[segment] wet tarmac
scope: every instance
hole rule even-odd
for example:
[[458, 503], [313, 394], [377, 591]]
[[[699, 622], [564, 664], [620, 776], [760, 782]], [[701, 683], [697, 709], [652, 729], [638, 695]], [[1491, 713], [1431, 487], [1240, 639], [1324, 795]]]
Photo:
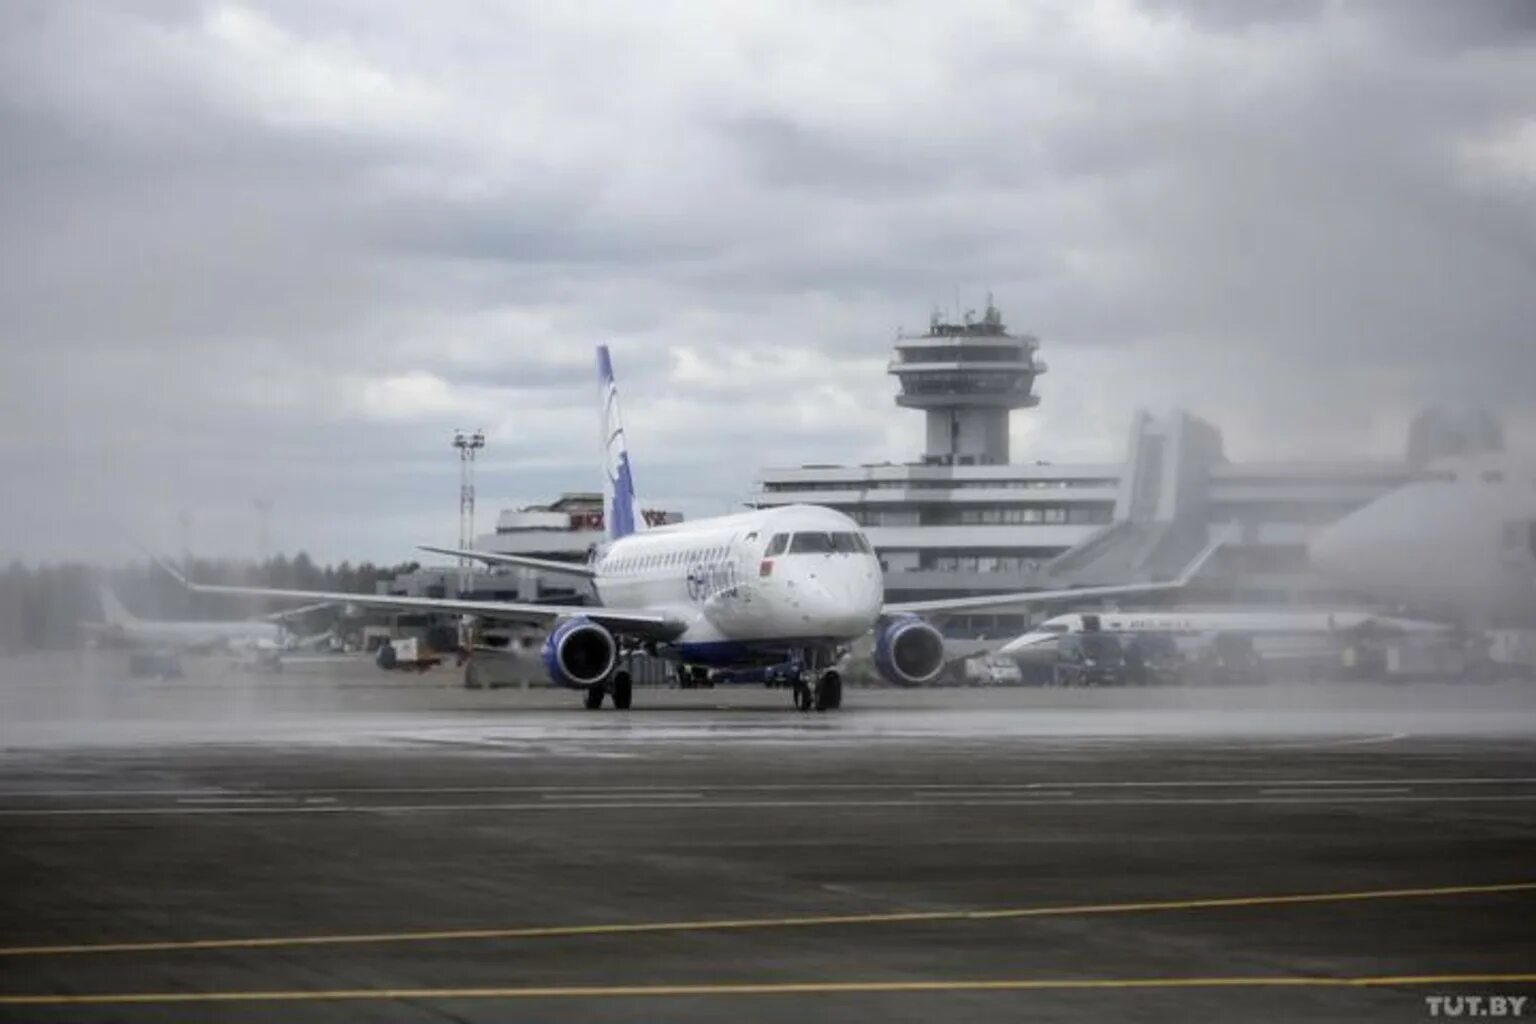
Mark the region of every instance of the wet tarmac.
[[0, 675], [0, 1019], [37, 1021], [644, 1020], [1431, 1020], [1431, 998], [1536, 998], [1536, 706], [1529, 686], [1281, 687], [1252, 691], [851, 690], [839, 714], [798, 715], [782, 691], [638, 691], [634, 712], [585, 712], [568, 693], [460, 690], [449, 673], [387, 677], [366, 666], [306, 666], [276, 678], [234, 676], [213, 666], [173, 682], [123, 680], [106, 657], [11, 664]]

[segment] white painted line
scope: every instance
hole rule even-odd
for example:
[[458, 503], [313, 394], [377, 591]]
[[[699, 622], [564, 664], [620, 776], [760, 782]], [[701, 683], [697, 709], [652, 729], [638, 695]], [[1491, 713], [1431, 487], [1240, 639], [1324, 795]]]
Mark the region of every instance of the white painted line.
[[[299, 797], [310, 795], [425, 795], [551, 794], [575, 797], [588, 793], [628, 796], [647, 793], [754, 793], [797, 792], [809, 790], [847, 792], [921, 792], [984, 791], [1001, 793], [1064, 789], [1216, 789], [1295, 786], [1300, 787], [1438, 786], [1505, 786], [1536, 784], [1536, 776], [1478, 777], [1435, 777], [1318, 779], [1300, 778], [1233, 780], [1163, 779], [1109, 780], [1072, 779], [1049, 781], [952, 783], [793, 783], [696, 786], [687, 789], [669, 786], [449, 786], [427, 787], [330, 787], [260, 788], [263, 794]], [[107, 790], [0, 790], [0, 799], [44, 799], [166, 797], [242, 797], [251, 791], [202, 788]]]
[[1039, 798], [1016, 799], [1004, 794], [936, 801], [932, 799], [854, 800], [779, 799], [732, 801], [728, 800], [588, 802], [389, 804], [310, 804], [252, 805], [229, 804], [194, 806], [79, 808], [0, 808], [0, 818], [116, 816], [279, 814], [328, 813], [396, 814], [554, 810], [744, 810], [781, 808], [796, 809], [866, 809], [984, 807], [1043, 807], [1255, 806], [1272, 805], [1495, 803], [1536, 802], [1536, 791], [1518, 794], [1382, 795], [1373, 790], [1371, 795], [1309, 791], [1293, 796], [1216, 797], [1080, 798], [1071, 801]]
[[1314, 740], [1263, 744], [1263, 749], [1273, 750], [1327, 748], [1373, 745], [1395, 742], [1410, 737], [1409, 733], [1399, 732], [1372, 736], [1326, 740]]
[[297, 797], [286, 796], [224, 796], [188, 797], [177, 800], [177, 804], [237, 805], [260, 804], [286, 804], [295, 802]]
[[1414, 792], [1411, 787], [1364, 787], [1352, 788], [1330, 787], [1289, 787], [1287, 788], [1267, 788], [1259, 790], [1260, 795], [1319, 795], [1327, 797], [1337, 797], [1347, 795], [1359, 795], [1372, 796], [1386, 794], [1397, 794]]

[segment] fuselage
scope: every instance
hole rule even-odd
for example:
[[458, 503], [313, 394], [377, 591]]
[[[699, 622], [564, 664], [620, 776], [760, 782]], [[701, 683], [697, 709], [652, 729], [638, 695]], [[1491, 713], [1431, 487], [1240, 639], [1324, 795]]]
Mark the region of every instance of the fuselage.
[[686, 630], [671, 646], [682, 661], [733, 665], [773, 657], [780, 653], [812, 645], [845, 643], [865, 634], [878, 620], [883, 599], [883, 576], [877, 556], [857, 524], [844, 514], [820, 506], [794, 505], [653, 528], [615, 540], [596, 558], [594, 584], [603, 606], [654, 610], [686, 623]]
[[1006, 644], [998, 652], [1006, 654], [1053, 645], [1063, 634], [1096, 631], [1113, 634], [1162, 633], [1181, 635], [1216, 633], [1234, 633], [1275, 636], [1321, 634], [1352, 631], [1370, 626], [1401, 631], [1430, 628], [1430, 624], [1408, 620], [1389, 618], [1358, 610], [1309, 610], [1289, 611], [1255, 609], [1239, 611], [1137, 611], [1063, 614], [1047, 620]]
[[1476, 624], [1536, 625], [1536, 474], [1497, 458], [1438, 463], [1422, 478], [1369, 504], [1318, 533], [1309, 546], [1310, 563], [1322, 574], [1346, 586], [1391, 603]]
[[160, 647], [191, 651], [220, 649], [276, 649], [282, 646], [282, 629], [274, 623], [247, 621], [216, 622], [210, 621], [161, 621], [135, 620], [113, 624], [112, 631], [123, 640], [137, 645]]

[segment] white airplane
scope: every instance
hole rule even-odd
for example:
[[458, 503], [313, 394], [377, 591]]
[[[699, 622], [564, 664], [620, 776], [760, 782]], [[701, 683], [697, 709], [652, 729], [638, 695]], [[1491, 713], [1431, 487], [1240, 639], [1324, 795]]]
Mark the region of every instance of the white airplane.
[[1447, 628], [1436, 624], [1354, 610], [1283, 611], [1262, 609], [1234, 611], [1124, 611], [1069, 613], [1049, 619], [1003, 645], [996, 653], [1016, 655], [1053, 648], [1060, 637], [1068, 633], [1101, 632], [1117, 634], [1158, 633], [1181, 635], [1215, 633], [1230, 633], [1257, 636], [1299, 636], [1369, 632], [1383, 633], [1437, 631]]
[[636, 496], [609, 352], [605, 345], [598, 350], [607, 485], [605, 519], [610, 540], [584, 565], [453, 549], [436, 550], [589, 579], [601, 601], [597, 607], [200, 585], [182, 580], [195, 591], [288, 597], [537, 623], [550, 628], [541, 654], [554, 684], [584, 692], [587, 707], [596, 709], [610, 696], [616, 709], [631, 706], [632, 677], [621, 665], [624, 654], [641, 649], [690, 665], [732, 669], [789, 665], [797, 708], [826, 710], [840, 707], [843, 686], [834, 665], [851, 642], [874, 630], [876, 667], [887, 680], [898, 685], [917, 685], [936, 679], [946, 663], [943, 635], [920, 614], [1164, 590], [1183, 585], [1200, 566], [1196, 563], [1178, 581], [884, 604], [882, 568], [869, 542], [852, 518], [824, 506], [794, 505], [654, 527], [647, 524]]
[[1500, 455], [1435, 462], [1420, 479], [1380, 498], [1320, 531], [1309, 544], [1309, 558], [1316, 571], [1346, 586], [1398, 605], [1453, 619], [1470, 626], [1536, 626], [1536, 471], [1519, 467]]
[[132, 646], [186, 652], [202, 652], [219, 650], [244, 651], [281, 651], [285, 645], [285, 633], [279, 622], [254, 620], [218, 621], [183, 621], [145, 620], [133, 615], [121, 603], [109, 586], [103, 584], [98, 587], [104, 623], [86, 625], [100, 635]]

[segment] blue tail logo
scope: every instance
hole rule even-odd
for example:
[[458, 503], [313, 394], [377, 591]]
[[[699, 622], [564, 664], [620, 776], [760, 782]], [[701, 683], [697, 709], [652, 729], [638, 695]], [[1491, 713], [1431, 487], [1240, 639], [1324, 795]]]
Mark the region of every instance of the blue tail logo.
[[605, 519], [609, 539], [616, 540], [645, 529], [646, 525], [636, 494], [619, 405], [618, 396], [609, 349], [606, 345], [598, 347], [597, 351], [607, 485]]

